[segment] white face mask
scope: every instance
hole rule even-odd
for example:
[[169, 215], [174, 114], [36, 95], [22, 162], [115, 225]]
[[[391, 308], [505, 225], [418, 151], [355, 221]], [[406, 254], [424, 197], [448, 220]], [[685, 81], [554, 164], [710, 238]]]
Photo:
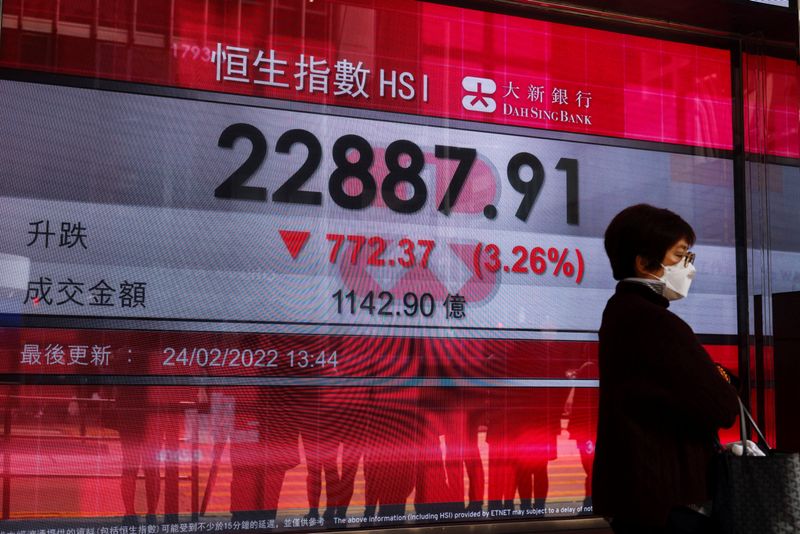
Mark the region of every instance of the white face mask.
[[695, 276], [696, 270], [693, 264], [683, 260], [676, 264], [671, 266], [667, 266], [661, 265], [664, 269], [664, 274], [659, 279], [665, 283], [663, 296], [671, 301], [680, 299], [687, 296], [692, 282]]

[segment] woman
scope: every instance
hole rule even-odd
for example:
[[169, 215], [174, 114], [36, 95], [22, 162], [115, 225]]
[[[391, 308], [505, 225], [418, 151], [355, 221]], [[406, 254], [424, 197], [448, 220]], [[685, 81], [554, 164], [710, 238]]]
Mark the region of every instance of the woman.
[[668, 310], [669, 302], [686, 296], [694, 276], [694, 255], [688, 251], [695, 241], [695, 233], [687, 222], [671, 211], [641, 204], [624, 209], [612, 220], [605, 234], [605, 246], [615, 279], [620, 281], [604, 312], [599, 335], [600, 396], [593, 486], [594, 512], [610, 518], [614, 533], [680, 533], [710, 532], [709, 508], [711, 479], [710, 472], [718, 428], [732, 426], [738, 412], [736, 392], [719, 371], [686, 323]]

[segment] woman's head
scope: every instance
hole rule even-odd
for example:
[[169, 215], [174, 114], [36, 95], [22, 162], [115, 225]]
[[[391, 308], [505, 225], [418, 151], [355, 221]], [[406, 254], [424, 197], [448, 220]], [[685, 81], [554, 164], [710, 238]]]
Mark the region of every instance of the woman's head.
[[644, 273], [659, 277], [663, 274], [662, 265], [672, 265], [680, 261], [694, 243], [696, 236], [691, 226], [683, 219], [672, 211], [643, 204], [638, 204], [624, 209], [613, 218], [605, 233], [604, 245], [611, 264], [613, 275], [616, 280], [640, 276]]

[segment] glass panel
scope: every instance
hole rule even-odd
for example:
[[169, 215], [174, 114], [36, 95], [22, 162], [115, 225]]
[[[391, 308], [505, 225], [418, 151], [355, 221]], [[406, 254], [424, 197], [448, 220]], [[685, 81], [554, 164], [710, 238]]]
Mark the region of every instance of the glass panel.
[[691, 325], [714, 358], [736, 371], [736, 307], [730, 73], [729, 51], [422, 2], [86, 1], [4, 1], [0, 56], [2, 225], [0, 236], [0, 341], [5, 450], [3, 517], [25, 528], [65, 529], [64, 534], [120, 534], [223, 530], [308, 529], [572, 517], [592, 513], [591, 478], [597, 396], [597, 328], [615, 286], [601, 239], [612, 216], [631, 204], [646, 202], [679, 212], [695, 228], [698, 276], [689, 299], [670, 308]]

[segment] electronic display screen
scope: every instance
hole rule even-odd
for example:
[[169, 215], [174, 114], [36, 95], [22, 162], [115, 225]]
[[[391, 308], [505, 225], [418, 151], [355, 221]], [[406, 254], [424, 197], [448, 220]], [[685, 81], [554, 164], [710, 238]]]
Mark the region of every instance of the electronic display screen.
[[603, 308], [616, 287], [603, 247], [604, 228], [621, 208], [644, 202], [674, 210], [695, 227], [698, 275], [689, 298], [670, 307], [692, 327], [715, 360], [737, 371], [730, 53], [723, 50], [421, 2], [200, 2], [113, 2], [3, 1], [0, 40], [0, 209], [4, 215], [0, 243], [2, 335], [0, 369], [4, 435], [1, 531], [65, 534], [141, 534], [224, 531], [292, 531], [569, 517], [591, 514], [591, 477], [597, 398], [597, 333]]

